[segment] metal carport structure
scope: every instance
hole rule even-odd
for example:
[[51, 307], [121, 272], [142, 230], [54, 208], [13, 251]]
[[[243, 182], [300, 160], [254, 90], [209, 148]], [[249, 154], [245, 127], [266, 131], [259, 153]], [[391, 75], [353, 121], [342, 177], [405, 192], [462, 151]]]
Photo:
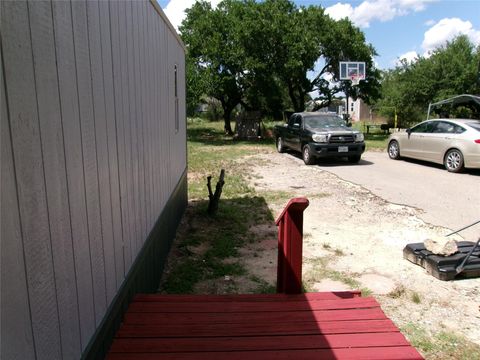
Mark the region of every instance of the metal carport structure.
[[450, 104], [454, 106], [465, 105], [472, 107], [476, 112], [478, 114], [480, 114], [480, 96], [467, 94], [463, 94], [434, 103], [430, 103], [428, 108], [427, 119], [429, 119], [432, 108], [447, 104]]

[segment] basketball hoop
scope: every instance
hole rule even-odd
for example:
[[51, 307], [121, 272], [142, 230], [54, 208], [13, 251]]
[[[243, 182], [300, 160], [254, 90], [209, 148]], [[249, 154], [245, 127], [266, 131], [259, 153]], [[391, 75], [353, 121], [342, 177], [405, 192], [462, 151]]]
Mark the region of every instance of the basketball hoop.
[[345, 61], [339, 61], [339, 80], [350, 80], [353, 86], [357, 86], [361, 80], [365, 80], [366, 70], [366, 66], [365, 62]]
[[364, 80], [364, 77], [358, 74], [354, 74], [350, 76], [350, 80], [352, 81], [352, 85], [355, 86], [357, 86], [359, 84], [360, 80]]

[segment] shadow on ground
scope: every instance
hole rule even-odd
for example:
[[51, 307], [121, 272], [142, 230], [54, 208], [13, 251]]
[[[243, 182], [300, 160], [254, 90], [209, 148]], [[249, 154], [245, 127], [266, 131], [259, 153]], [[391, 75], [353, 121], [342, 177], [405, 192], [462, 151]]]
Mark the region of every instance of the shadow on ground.
[[[350, 163], [346, 157], [340, 157], [338, 158], [325, 158], [317, 159], [316, 163], [312, 166], [327, 167], [350, 166], [361, 166], [372, 165], [373, 163], [362, 158], [358, 163]], [[303, 161], [301, 154], [297, 152], [289, 150], [286, 153], [297, 158], [298, 159]]]
[[[439, 164], [420, 160], [415, 159], [405, 158], [402, 157], [401, 160], [409, 163], [416, 164], [429, 167], [438, 169], [447, 172], [447, 171], [444, 166], [444, 165]], [[461, 174], [466, 174], [474, 176], [480, 176], [480, 169], [468, 169], [464, 168], [460, 173]]]
[[207, 215], [208, 200], [190, 201], [178, 230], [177, 236], [168, 257], [166, 269], [162, 277], [158, 292], [175, 294], [210, 293], [235, 293], [239, 290], [230, 279], [234, 277], [246, 277], [251, 283], [251, 292], [269, 292], [274, 290], [263, 279], [253, 276], [251, 270], [246, 267], [241, 255], [242, 248], [267, 236], [276, 241], [276, 233], [271, 231], [266, 233], [253, 231], [263, 224], [271, 228], [274, 223], [273, 215], [263, 197], [254, 196], [220, 200], [218, 213], [214, 216]]
[[256, 140], [246, 141], [248, 140], [235, 140], [232, 136], [226, 135], [220, 130], [213, 129], [207, 126], [203, 127], [196, 126], [187, 129], [187, 137], [189, 142], [193, 142], [198, 143], [205, 145], [218, 146], [231, 145], [254, 144], [258, 144], [267, 145], [274, 144], [274, 138], [263, 138]]

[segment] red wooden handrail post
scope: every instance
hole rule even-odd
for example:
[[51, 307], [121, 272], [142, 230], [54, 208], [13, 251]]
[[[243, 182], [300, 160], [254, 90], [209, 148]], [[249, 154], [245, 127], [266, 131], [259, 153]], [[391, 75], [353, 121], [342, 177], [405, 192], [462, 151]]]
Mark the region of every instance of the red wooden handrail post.
[[303, 236], [303, 212], [308, 207], [309, 203], [308, 199], [304, 198], [292, 198], [289, 202], [281, 214], [276, 221], [278, 228], [278, 253], [277, 276], [277, 293], [298, 294], [302, 292], [302, 258]]

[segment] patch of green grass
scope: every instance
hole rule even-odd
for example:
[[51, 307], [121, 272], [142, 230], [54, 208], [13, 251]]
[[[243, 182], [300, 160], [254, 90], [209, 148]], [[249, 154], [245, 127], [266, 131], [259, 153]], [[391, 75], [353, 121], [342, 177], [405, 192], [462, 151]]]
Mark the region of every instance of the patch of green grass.
[[416, 348], [424, 353], [428, 353], [434, 351], [435, 345], [432, 337], [428, 334], [426, 330], [416, 324], [412, 323], [409, 323], [401, 327], [401, 331], [405, 334], [412, 344]]
[[[271, 216], [268, 207], [262, 198], [254, 197], [255, 198], [224, 199], [216, 216], [212, 218], [206, 214], [206, 207], [204, 202], [193, 203], [189, 211], [189, 216], [195, 219], [195, 229], [186, 229], [179, 233], [177, 257], [167, 277], [161, 284], [161, 290], [168, 293], [191, 293], [196, 283], [206, 279], [213, 279], [227, 275], [243, 276], [248, 272], [239, 261], [225, 263], [225, 259], [238, 257], [238, 249], [244, 244], [248, 234], [250, 225], [258, 221], [264, 221]], [[203, 245], [206, 250], [197, 254], [189, 251], [187, 247]], [[251, 207], [258, 209], [257, 213], [251, 216]]]
[[371, 290], [367, 288], [362, 286], [361, 283], [354, 279], [351, 275], [347, 274], [334, 270], [328, 270], [327, 275], [328, 278], [338, 281], [343, 282], [343, 283], [348, 285], [349, 286], [353, 289], [358, 289], [362, 292], [362, 296], [368, 296], [372, 294]]
[[366, 150], [385, 150], [387, 146], [387, 141], [389, 134], [385, 134], [379, 129], [375, 129], [371, 130], [369, 134], [366, 133], [367, 129], [366, 130], [366, 125], [363, 121], [361, 122], [357, 122], [352, 125], [352, 128], [360, 131], [364, 133], [366, 146]]
[[292, 198], [292, 194], [291, 192], [281, 191], [262, 191], [258, 193], [269, 203], [277, 203], [277, 204], [281, 203], [285, 203], [285, 204]]
[[320, 193], [314, 194], [308, 197], [312, 200], [315, 199], [321, 199], [332, 195], [328, 193], [324, 193], [322, 192]]
[[223, 147], [209, 152], [207, 146], [200, 147], [199, 150], [189, 148], [189, 162], [188, 169], [190, 177], [189, 180], [189, 198], [202, 199], [208, 198], [207, 181], [207, 177], [212, 176], [211, 182], [212, 190], [214, 192], [221, 169], [225, 169], [225, 182], [222, 191], [222, 198], [231, 198], [248, 195], [252, 195], [256, 192], [249, 185], [244, 176], [244, 166], [235, 161], [247, 155], [252, 155], [256, 152], [228, 146]]
[[188, 237], [185, 238], [181, 240], [180, 246], [181, 248], [192, 247], [200, 245], [202, 243], [204, 235], [202, 233], [192, 232], [191, 232]]
[[[338, 248], [333, 249], [334, 256], [343, 256], [345, 255], [344, 251]], [[332, 251], [332, 249], [331, 245], [327, 243], [323, 243], [322, 245], [323, 249], [330, 251]]]
[[228, 275], [229, 276], [241, 276], [246, 274], [247, 272], [243, 265], [239, 263], [223, 263], [215, 259], [210, 258], [210, 260], [206, 262], [210, 270], [205, 278], [208, 279], [214, 279]]
[[222, 191], [222, 198], [233, 198], [235, 197], [254, 194], [254, 190], [249, 187], [245, 178], [246, 174], [244, 165], [238, 163], [238, 160], [246, 156], [253, 155], [263, 152], [270, 152], [274, 151], [274, 144], [273, 139], [267, 139], [260, 141], [249, 142], [241, 141], [236, 141], [230, 136], [226, 136], [223, 132], [223, 122], [210, 122], [200, 119], [189, 120], [187, 128], [187, 140], [189, 183], [189, 198], [201, 199], [208, 197], [207, 184], [207, 177], [212, 175], [212, 189], [214, 189], [221, 169], [225, 169], [225, 184]]
[[162, 291], [172, 294], [185, 294], [192, 293], [194, 285], [202, 279], [205, 272], [205, 266], [200, 260], [193, 258], [187, 258], [176, 266], [175, 266], [162, 286]]
[[397, 299], [403, 296], [406, 292], [406, 290], [404, 286], [403, 285], [399, 285], [389, 293], [386, 295], [392, 298]]
[[480, 346], [468, 340], [462, 336], [460, 336], [451, 332], [442, 331], [436, 334], [432, 334], [418, 324], [412, 323], [408, 323], [401, 327], [402, 334], [405, 334], [414, 347], [421, 351], [427, 360], [442, 359], [465, 360], [480, 360]]
[[[238, 251], [251, 236], [249, 229], [253, 224], [272, 223], [273, 217], [264, 198], [257, 196], [254, 189], [249, 186], [245, 178], [244, 166], [238, 160], [248, 155], [253, 155], [263, 150], [268, 151], [274, 150], [273, 143], [263, 142], [248, 143], [237, 142], [223, 134], [223, 123], [219, 122], [215, 123], [197, 119], [188, 123], [188, 144], [189, 198], [199, 200], [193, 203], [189, 216], [195, 221], [195, 229], [186, 230], [178, 241], [180, 255], [169, 274], [168, 278], [162, 283], [161, 290], [171, 293], [187, 293], [192, 291], [194, 284], [203, 280], [231, 275], [240, 276], [248, 273], [240, 262], [226, 263], [223, 259], [239, 257]], [[216, 215], [212, 217], [206, 214], [208, 203], [207, 176], [212, 176], [212, 190], [214, 191], [221, 169], [225, 169], [225, 182]], [[201, 245], [205, 249], [202, 254], [195, 254], [187, 248]]]
[[420, 295], [417, 292], [413, 292], [411, 296], [412, 301], [417, 304], [420, 304], [421, 303], [421, 299]]
[[385, 150], [387, 147], [387, 140], [389, 135], [383, 134], [365, 134], [366, 151], [367, 150]]
[[[350, 274], [346, 274], [329, 268], [328, 264], [331, 259], [330, 257], [316, 257], [318, 258], [309, 259], [308, 262], [312, 267], [304, 274], [303, 282], [303, 286], [305, 290], [309, 291], [313, 291], [313, 285], [314, 283], [326, 278], [337, 281], [341, 282], [347, 285], [352, 289], [357, 289], [361, 290], [363, 296], [369, 296], [373, 292], [369, 289], [364, 287], [356, 280]], [[327, 245], [329, 250], [330, 248], [329, 244], [324, 244], [324, 246]]]
[[[270, 193], [256, 194], [255, 189], [248, 185], [246, 167], [240, 160], [246, 156], [258, 154], [260, 152], [271, 152], [275, 150], [273, 138], [252, 142], [237, 141], [223, 133], [223, 122], [211, 122], [200, 119], [189, 119], [187, 126], [188, 171], [189, 175], [188, 184], [189, 199], [197, 199], [189, 215], [195, 222], [195, 229], [186, 230], [178, 240], [179, 255], [168, 276], [161, 285], [161, 290], [171, 293], [188, 293], [193, 291], [195, 283], [208, 279], [213, 279], [227, 275], [243, 276], [248, 272], [240, 262], [225, 262], [224, 259], [239, 257], [238, 250], [253, 236], [249, 232], [250, 226], [265, 223], [272, 223], [274, 219], [263, 196], [282, 198], [290, 198], [288, 193], [274, 194]], [[208, 200], [207, 177], [212, 176], [211, 185], [214, 192], [221, 168], [225, 170], [225, 180], [217, 214], [212, 217], [207, 215]], [[201, 254], [195, 254], [191, 248], [198, 246], [204, 248]], [[267, 129], [273, 127], [274, 123], [265, 124]]]
[[252, 275], [248, 278], [253, 282], [258, 284], [258, 286], [251, 292], [255, 293], [264, 294], [271, 294], [276, 293], [276, 287], [274, 284], [270, 284], [264, 280], [254, 275]]

